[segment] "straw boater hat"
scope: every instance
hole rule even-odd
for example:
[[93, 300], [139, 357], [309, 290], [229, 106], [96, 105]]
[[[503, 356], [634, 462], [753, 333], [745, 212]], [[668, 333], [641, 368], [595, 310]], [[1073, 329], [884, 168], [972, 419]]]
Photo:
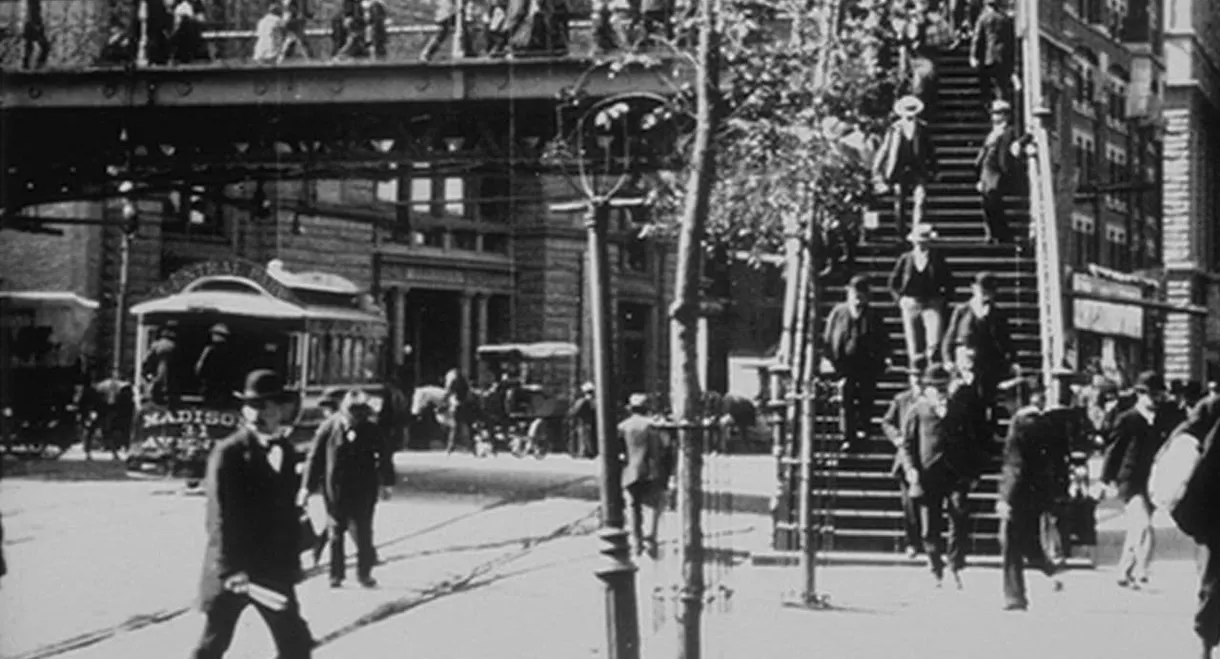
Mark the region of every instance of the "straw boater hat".
[[648, 406], [648, 395], [644, 393], [634, 393], [629, 396], [627, 407], [632, 410], [645, 410]]
[[596, 389], [594, 384], [591, 382], [584, 382], [581, 387], [581, 391], [584, 393], [594, 393]]
[[914, 226], [906, 238], [912, 243], [923, 242], [937, 237], [936, 233], [930, 224], [922, 223]]
[[227, 326], [223, 323], [217, 323], [211, 327], [209, 333], [212, 335], [218, 335], [226, 337], [230, 336], [230, 332]]
[[990, 107], [990, 113], [1012, 113], [1012, 105], [1006, 101], [998, 99], [993, 101]]
[[924, 109], [924, 104], [918, 97], [911, 95], [907, 95], [897, 100], [894, 105], [893, 112], [900, 117], [911, 117], [919, 115]]

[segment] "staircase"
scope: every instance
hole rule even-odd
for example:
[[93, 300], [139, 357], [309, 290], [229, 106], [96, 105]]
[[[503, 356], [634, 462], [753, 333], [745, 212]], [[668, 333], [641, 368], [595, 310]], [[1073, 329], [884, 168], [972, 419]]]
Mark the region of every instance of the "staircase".
[[[883, 199], [880, 208], [880, 229], [871, 232], [871, 243], [860, 247], [854, 271], [825, 278], [818, 287], [819, 322], [827, 316], [832, 306], [844, 299], [843, 283], [850, 274], [861, 273], [871, 276], [874, 304], [886, 321], [895, 369], [883, 376], [873, 411], [874, 422], [865, 451], [841, 455], [836, 401], [819, 402], [817, 412], [813, 513], [821, 550], [899, 552], [905, 546], [897, 484], [891, 474], [894, 449], [877, 424], [895, 394], [905, 388], [907, 360], [899, 310], [886, 288], [886, 280], [898, 256], [909, 247], [896, 232], [891, 199]], [[990, 270], [998, 280], [997, 304], [1009, 317], [1018, 362], [1025, 373], [1042, 369], [1036, 260], [1032, 248], [983, 244], [983, 229], [974, 159], [990, 127], [976, 74], [969, 66], [964, 49], [938, 56], [940, 79], [938, 103], [923, 116], [931, 128], [940, 166], [940, 178], [929, 185], [923, 221], [931, 223], [940, 237], [931, 245], [945, 256], [954, 275], [955, 293], [950, 305], [967, 301], [975, 274]], [[998, 482], [1000, 436], [996, 437], [995, 461], [970, 496], [971, 520], [969, 554], [998, 554], [998, 518], [993, 514]], [[774, 549], [781, 551], [799, 549], [798, 507], [799, 471], [797, 441], [789, 454], [780, 458], [780, 478], [784, 486], [776, 514]], [[1014, 235], [1023, 238], [1029, 234], [1029, 203], [1025, 196], [1007, 199], [1008, 221]]]

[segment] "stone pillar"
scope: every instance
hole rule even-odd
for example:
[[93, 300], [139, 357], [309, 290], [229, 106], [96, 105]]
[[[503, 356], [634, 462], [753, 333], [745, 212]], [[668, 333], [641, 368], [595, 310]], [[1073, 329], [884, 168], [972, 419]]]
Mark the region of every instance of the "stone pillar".
[[460, 344], [459, 367], [461, 371], [468, 379], [471, 375], [471, 359], [473, 351], [472, 342], [472, 328], [473, 304], [474, 294], [465, 291], [460, 294]]
[[403, 346], [406, 345], [407, 338], [405, 334], [406, 326], [406, 298], [407, 290], [403, 287], [397, 286], [392, 289], [393, 302], [392, 307], [393, 316], [391, 320], [393, 361], [396, 366], [401, 366], [404, 362]]

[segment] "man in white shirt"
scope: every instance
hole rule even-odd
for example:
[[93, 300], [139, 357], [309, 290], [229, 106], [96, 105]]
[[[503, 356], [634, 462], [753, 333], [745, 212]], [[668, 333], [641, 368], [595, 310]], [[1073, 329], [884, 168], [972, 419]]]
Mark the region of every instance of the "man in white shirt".
[[253, 56], [254, 62], [269, 63], [277, 63], [283, 50], [286, 26], [283, 16], [283, 7], [277, 2], [273, 0], [269, 5], [266, 13], [259, 21], [256, 28], [256, 41]]

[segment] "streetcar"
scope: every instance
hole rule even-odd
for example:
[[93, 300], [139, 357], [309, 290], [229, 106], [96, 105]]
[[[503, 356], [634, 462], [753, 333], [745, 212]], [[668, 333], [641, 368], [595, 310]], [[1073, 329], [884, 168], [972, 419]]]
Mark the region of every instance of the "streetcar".
[[289, 273], [277, 259], [264, 268], [243, 260], [207, 261], [177, 272], [156, 292], [156, 296], [133, 306], [129, 312], [137, 318], [136, 380], [136, 417], [133, 424], [127, 467], [132, 474], [185, 478], [191, 486], [201, 481], [213, 443], [233, 433], [241, 423], [240, 406], [235, 396], [250, 371], [264, 367], [275, 370], [298, 397], [290, 440], [298, 451], [305, 451], [324, 415], [317, 403], [323, 391], [331, 387], [360, 387], [371, 395], [375, 412], [380, 410], [384, 388], [378, 377], [388, 327], [383, 312], [351, 281], [334, 274], [318, 272]]

